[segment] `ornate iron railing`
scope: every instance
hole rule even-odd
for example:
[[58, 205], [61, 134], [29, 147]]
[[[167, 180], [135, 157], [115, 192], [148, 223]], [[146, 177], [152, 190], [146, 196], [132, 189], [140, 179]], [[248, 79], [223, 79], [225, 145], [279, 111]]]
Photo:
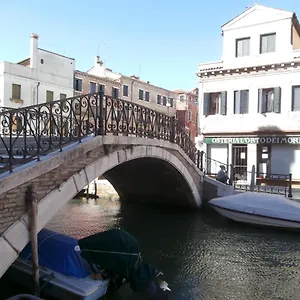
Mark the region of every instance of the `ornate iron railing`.
[[200, 167], [200, 153], [196, 148], [194, 144], [175, 118], [137, 104], [120, 99], [116, 99], [99, 93], [92, 93], [55, 101], [17, 109], [9, 108], [1, 108], [0, 113], [0, 172], [8, 171], [12, 172], [15, 167], [33, 160], [40, 160], [41, 156], [45, 155], [55, 150], [61, 150], [66, 145], [72, 142], [81, 142], [83, 138], [89, 135], [124, 135], [160, 139], [178, 144], [198, 167]]
[[[91, 135], [123, 135], [166, 140], [178, 144], [203, 173], [214, 177], [222, 163], [210, 158], [202, 151], [197, 150], [194, 144], [174, 116], [166, 115], [138, 104], [104, 95], [100, 93], [93, 93], [17, 109], [4, 107], [0, 108], [0, 173], [7, 171], [12, 172], [15, 167], [35, 159], [39, 161], [41, 157], [55, 150], [62, 150], [64, 146], [72, 142], [81, 142], [84, 137]], [[291, 196], [291, 174], [285, 176], [283, 185], [279, 179], [275, 182], [278, 188], [274, 188], [274, 178], [262, 181], [257, 181], [255, 185], [257, 190], [280, 193]], [[248, 184], [242, 183], [237, 179], [238, 170], [226, 164], [230, 178], [230, 182], [237, 189], [249, 189]], [[269, 187], [269, 182], [273, 183], [273, 187]]]

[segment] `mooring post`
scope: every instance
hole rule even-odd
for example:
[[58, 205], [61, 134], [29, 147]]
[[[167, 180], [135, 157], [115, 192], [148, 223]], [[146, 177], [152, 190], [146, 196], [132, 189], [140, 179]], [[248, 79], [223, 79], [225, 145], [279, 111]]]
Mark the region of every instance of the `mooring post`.
[[28, 209], [29, 221], [29, 232], [32, 249], [32, 261], [33, 277], [33, 281], [34, 295], [40, 297], [39, 270], [38, 248], [37, 227], [37, 200], [32, 185], [28, 185], [25, 196], [25, 200], [27, 204]]
[[95, 178], [94, 182], [94, 186], [95, 200], [97, 197], [97, 182]]
[[293, 197], [292, 192], [292, 175], [290, 172], [289, 176], [289, 180], [288, 193], [288, 197], [291, 198]]
[[254, 192], [255, 178], [255, 165], [252, 165], [251, 174], [250, 188], [250, 192]]
[[86, 193], [86, 198], [89, 199], [89, 184], [91, 183], [88, 183]]

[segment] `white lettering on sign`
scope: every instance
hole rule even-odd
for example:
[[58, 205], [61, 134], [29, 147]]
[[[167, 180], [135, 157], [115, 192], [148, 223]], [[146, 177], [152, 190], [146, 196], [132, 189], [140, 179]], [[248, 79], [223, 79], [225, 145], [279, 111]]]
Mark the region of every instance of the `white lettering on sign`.
[[205, 142], [209, 144], [300, 144], [300, 137], [290, 137], [283, 136], [279, 137], [232, 137], [228, 138], [220, 137], [205, 138]]

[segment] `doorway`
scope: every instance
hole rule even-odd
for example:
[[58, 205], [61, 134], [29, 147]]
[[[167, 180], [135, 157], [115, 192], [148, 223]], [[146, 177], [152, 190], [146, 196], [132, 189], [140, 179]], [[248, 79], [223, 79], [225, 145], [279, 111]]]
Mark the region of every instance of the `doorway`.
[[257, 145], [257, 164], [258, 176], [265, 178], [270, 172], [271, 171], [271, 167], [270, 163], [271, 159], [271, 145]]
[[234, 180], [247, 180], [247, 145], [234, 144], [233, 146], [232, 144], [232, 162], [234, 169]]

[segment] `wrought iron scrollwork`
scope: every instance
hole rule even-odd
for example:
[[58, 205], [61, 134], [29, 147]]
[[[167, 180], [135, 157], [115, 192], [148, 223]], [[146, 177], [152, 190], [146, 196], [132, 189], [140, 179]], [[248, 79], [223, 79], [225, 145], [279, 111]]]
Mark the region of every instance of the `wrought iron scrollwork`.
[[194, 144], [175, 118], [129, 101], [118, 99], [98, 93], [92, 93], [55, 101], [17, 109], [2, 107], [0, 111], [0, 172], [11, 171], [16, 166], [35, 159], [39, 161], [41, 156], [58, 149], [62, 151], [62, 147], [72, 142], [80, 142], [85, 137], [91, 135], [120, 135], [159, 139], [170, 141], [179, 145], [195, 164], [199, 153]]

